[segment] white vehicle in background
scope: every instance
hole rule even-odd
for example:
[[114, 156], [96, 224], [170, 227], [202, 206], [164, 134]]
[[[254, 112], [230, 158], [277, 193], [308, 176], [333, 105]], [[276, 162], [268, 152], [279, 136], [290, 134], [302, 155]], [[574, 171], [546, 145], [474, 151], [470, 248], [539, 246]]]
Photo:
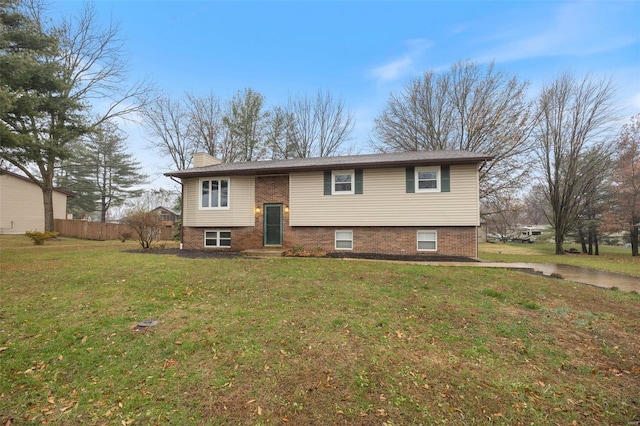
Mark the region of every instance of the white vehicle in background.
[[513, 240], [518, 241], [524, 243], [531, 243], [535, 242], [538, 237], [542, 235], [542, 230], [536, 228], [531, 226], [520, 228], [519, 233]]

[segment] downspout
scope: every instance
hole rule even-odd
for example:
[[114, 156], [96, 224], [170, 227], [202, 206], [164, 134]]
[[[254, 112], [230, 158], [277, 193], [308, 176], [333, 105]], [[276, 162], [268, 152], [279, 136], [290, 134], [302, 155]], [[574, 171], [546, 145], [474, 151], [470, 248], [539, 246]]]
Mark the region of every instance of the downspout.
[[184, 245], [183, 246], [184, 232], [184, 190], [182, 180], [176, 180], [173, 176], [169, 176], [171, 180], [175, 182], [180, 184], [181, 190], [181, 210], [180, 214], [181, 218], [181, 231], [180, 250], [182, 250]]

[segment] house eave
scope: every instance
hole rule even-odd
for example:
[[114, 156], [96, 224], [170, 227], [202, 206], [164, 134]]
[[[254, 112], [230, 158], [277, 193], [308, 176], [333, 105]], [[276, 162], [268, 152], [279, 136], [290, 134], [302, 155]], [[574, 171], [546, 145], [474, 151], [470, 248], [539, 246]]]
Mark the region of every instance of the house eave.
[[[165, 173], [166, 176], [184, 179], [220, 175], [234, 176], [243, 175], [251, 176], [285, 174], [303, 171], [308, 172], [341, 169], [370, 168], [383, 168], [417, 166], [444, 165], [477, 164], [491, 160], [493, 157], [487, 155], [465, 152], [464, 156], [429, 155], [405, 158], [401, 156], [392, 154], [377, 154], [358, 156], [336, 157], [288, 160], [270, 161], [260, 161], [244, 163], [230, 163]], [[454, 154], [461, 151], [453, 151]]]

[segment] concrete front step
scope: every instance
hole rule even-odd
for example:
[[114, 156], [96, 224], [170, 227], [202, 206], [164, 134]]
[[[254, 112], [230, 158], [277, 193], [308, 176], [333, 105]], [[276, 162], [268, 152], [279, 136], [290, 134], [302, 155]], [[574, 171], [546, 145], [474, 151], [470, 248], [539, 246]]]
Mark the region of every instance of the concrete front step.
[[243, 256], [254, 258], [267, 258], [282, 257], [286, 251], [286, 249], [278, 248], [261, 248], [259, 249], [251, 249], [245, 250], [241, 252]]

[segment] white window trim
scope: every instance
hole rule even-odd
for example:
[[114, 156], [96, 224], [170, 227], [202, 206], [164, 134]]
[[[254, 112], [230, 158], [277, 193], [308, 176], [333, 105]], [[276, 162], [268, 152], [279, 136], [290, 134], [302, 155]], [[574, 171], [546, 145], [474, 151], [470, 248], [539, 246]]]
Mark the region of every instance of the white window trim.
[[[428, 167], [415, 167], [415, 192], [441, 192], [441, 166], [430, 166]], [[421, 189], [419, 186], [419, 172], [424, 172], [427, 171], [436, 171], [436, 182], [437, 188], [431, 188]]]
[[[336, 230], [334, 236], [334, 244], [335, 250], [353, 250], [353, 231], [351, 230]], [[338, 233], [342, 233], [343, 232], [347, 232], [351, 234], [351, 236], [350, 240], [342, 239], [338, 240]], [[351, 247], [350, 248], [338, 247], [338, 241], [350, 241], [351, 245]]]
[[[198, 204], [199, 210], [227, 210], [230, 208], [231, 200], [231, 179], [228, 177], [211, 177], [207, 178], [203, 178], [199, 179], [197, 191], [198, 191]], [[202, 207], [202, 182], [207, 181], [214, 181], [218, 181], [227, 180], [227, 206], [221, 207]]]
[[[340, 195], [355, 194], [355, 169], [349, 170], [340, 170], [332, 171], [331, 182], [331, 189], [332, 195]], [[335, 188], [336, 183], [335, 178], [336, 175], [351, 175], [351, 191], [336, 191]]]
[[[435, 230], [418, 230], [416, 234], [416, 245], [417, 251], [425, 251], [434, 252], [438, 250], [438, 232]], [[421, 241], [422, 242], [431, 241], [433, 240], [421, 240], [420, 238], [420, 234], [422, 233], [433, 233], [435, 238], [434, 240], [435, 244], [435, 248], [433, 249], [421, 249], [419, 246]]]
[[[230, 230], [222, 229], [206, 229], [203, 233], [203, 240], [204, 248], [209, 248], [209, 249], [213, 248], [220, 249], [227, 249], [231, 248], [231, 245], [227, 246], [220, 246], [220, 233], [224, 232], [228, 232], [231, 233], [231, 231]], [[217, 243], [218, 244], [214, 246], [210, 245], [207, 245], [207, 233], [209, 232], [213, 232], [217, 233], [216, 239]], [[231, 236], [230, 234], [229, 240], [231, 240]]]

